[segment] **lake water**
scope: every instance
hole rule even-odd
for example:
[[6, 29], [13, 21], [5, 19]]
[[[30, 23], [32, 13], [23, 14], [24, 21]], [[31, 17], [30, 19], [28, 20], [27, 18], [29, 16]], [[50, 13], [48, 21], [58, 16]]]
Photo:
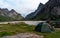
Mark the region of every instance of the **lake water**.
[[46, 22], [44, 21], [10, 21], [8, 22], [0, 22], [0, 24], [6, 24], [11, 23], [15, 24], [13, 23], [18, 23], [23, 22], [30, 25], [36, 25], [40, 23], [41, 22]]

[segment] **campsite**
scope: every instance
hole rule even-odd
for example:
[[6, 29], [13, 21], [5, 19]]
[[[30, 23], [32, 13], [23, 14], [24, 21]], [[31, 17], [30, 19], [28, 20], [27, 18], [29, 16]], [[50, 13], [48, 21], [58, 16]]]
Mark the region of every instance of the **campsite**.
[[[43, 29], [42, 32], [39, 32], [35, 31], [35, 29], [39, 24], [37, 26], [25, 24], [26, 23], [22, 22], [18, 24], [0, 24], [0, 37], [3, 37], [1, 38], [5, 37], [6, 38], [5, 36], [11, 36], [22, 33], [26, 33], [35, 34], [41, 36], [43, 36], [45, 38], [60, 38], [60, 29], [59, 31], [60, 28], [55, 28], [55, 31], [52, 32], [50, 29], [47, 29], [49, 31], [47, 31], [46, 32], [46, 28], [44, 28], [45, 27], [47, 26], [48, 28], [49, 26], [48, 25], [50, 24], [47, 25], [43, 27]], [[45, 29], [45, 32], [44, 30], [44, 29]]]

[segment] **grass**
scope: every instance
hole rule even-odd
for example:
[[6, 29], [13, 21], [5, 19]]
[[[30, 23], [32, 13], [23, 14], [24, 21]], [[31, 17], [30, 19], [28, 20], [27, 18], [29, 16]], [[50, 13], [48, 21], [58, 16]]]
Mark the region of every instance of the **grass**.
[[[56, 31], [51, 33], [42, 33], [45, 37], [46, 38], [60, 38], [60, 30], [56, 29]], [[59, 27], [59, 29], [60, 29], [60, 28]]]
[[34, 33], [34, 30], [35, 26], [31, 26], [27, 24], [23, 23], [19, 23], [21, 24], [12, 24], [0, 25], [0, 37], [3, 36], [9, 35], [13, 35], [19, 33], [29, 32], [30, 33]]
[[40, 35], [43, 35], [44, 37], [45, 38], [60, 38], [60, 29], [56, 29], [56, 31], [51, 33], [45, 33], [35, 32], [34, 30], [35, 26], [28, 26], [30, 25], [23, 23], [19, 23], [21, 24], [12, 24], [0, 25], [0, 37], [10, 35], [14, 35], [15, 34], [29, 32], [27, 33], [32, 33]]

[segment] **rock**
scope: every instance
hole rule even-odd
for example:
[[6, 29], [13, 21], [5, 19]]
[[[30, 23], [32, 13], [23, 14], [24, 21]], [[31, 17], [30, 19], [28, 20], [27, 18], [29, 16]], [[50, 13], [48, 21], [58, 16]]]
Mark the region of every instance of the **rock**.
[[21, 33], [13, 36], [5, 36], [1, 38], [43, 38], [43, 36], [35, 35], [37, 34], [25, 33]]

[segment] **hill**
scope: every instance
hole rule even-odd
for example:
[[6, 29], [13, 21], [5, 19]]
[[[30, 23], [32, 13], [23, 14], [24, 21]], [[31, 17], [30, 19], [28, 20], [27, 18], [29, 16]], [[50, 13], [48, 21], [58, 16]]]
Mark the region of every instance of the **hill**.
[[13, 9], [9, 11], [7, 8], [3, 8], [2, 10], [0, 7], [0, 21], [13, 21], [22, 20], [24, 18], [21, 16], [22, 15], [18, 13]]

